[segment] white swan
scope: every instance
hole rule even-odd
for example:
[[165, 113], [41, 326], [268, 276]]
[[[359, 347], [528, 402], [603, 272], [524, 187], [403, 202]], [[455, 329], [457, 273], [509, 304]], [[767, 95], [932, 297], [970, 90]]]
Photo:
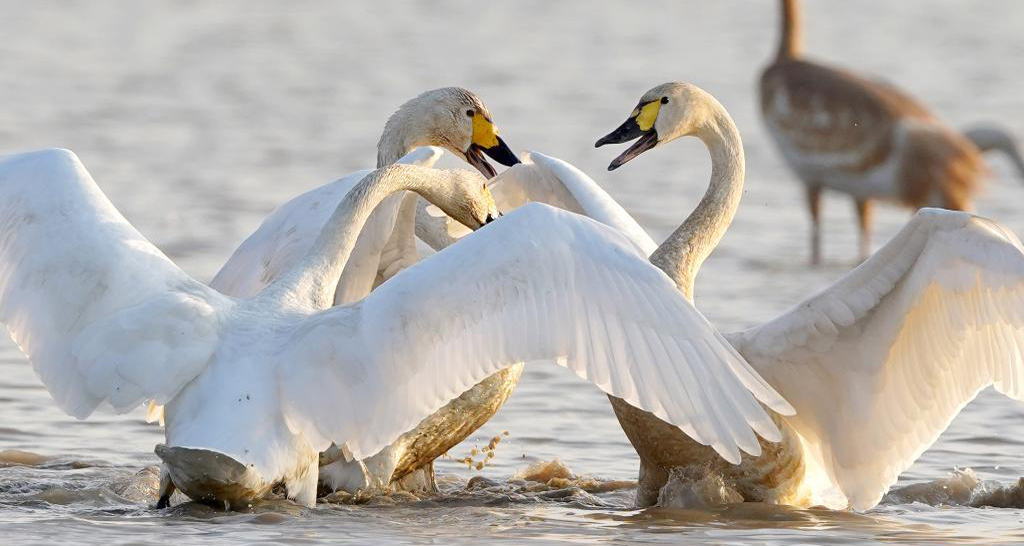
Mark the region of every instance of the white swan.
[[[425, 92], [401, 105], [385, 124], [378, 143], [377, 168], [399, 162], [432, 166], [441, 155], [438, 149], [415, 150], [419, 147], [436, 147], [445, 149], [468, 162], [489, 179], [496, 172], [483, 156], [484, 152], [507, 167], [520, 162], [500, 137], [482, 100], [470, 91], [454, 86]], [[211, 286], [228, 295], [246, 297], [256, 294], [304, 255], [337, 205], [350, 189], [369, 172], [367, 168], [298, 196], [279, 207], [264, 220], [256, 231], [239, 246], [211, 282]], [[411, 207], [399, 214], [403, 202], [415, 203], [416, 195], [396, 195], [384, 201], [368, 220], [347, 267], [338, 282], [336, 303], [347, 303], [364, 297], [372, 287], [419, 259], [414, 250], [414, 217]]]
[[167, 445], [156, 448], [169, 474], [161, 504], [175, 486], [193, 498], [233, 505], [259, 496], [276, 483], [284, 483], [288, 497], [312, 506], [315, 496], [318, 452], [337, 439], [356, 459], [372, 454], [473, 384], [513, 362], [554, 359], [608, 391], [673, 422], [732, 461], [741, 451], [758, 452], [755, 432], [778, 439], [778, 431], [754, 398], [781, 412], [792, 409], [732, 350], [721, 336], [621, 234], [593, 220], [539, 204], [524, 207], [390, 280], [360, 302], [331, 308], [337, 280], [366, 218], [379, 202], [395, 191], [415, 190], [470, 227], [495, 214], [480, 176], [398, 164], [375, 171], [347, 194], [306, 256], [254, 298], [232, 299], [188, 277], [122, 218], [72, 153], [53, 149], [0, 159], [0, 316], [62, 410], [84, 419], [103, 401], [124, 413], [149, 398], [165, 405]]
[[[761, 326], [726, 335], [727, 340], [798, 410], [795, 416], [777, 418], [784, 437], [782, 443], [767, 445], [762, 457], [745, 457], [740, 466], [726, 465], [713, 453], [677, 433], [654, 416], [613, 398], [616, 414], [642, 460], [637, 504], [653, 505], [672, 467], [693, 465], [720, 473], [747, 500], [800, 504], [812, 503], [813, 480], [819, 476], [838, 489], [851, 507], [864, 510], [875, 505], [900, 474], [930, 446], [963, 407], [988, 385], [1016, 399], [1024, 399], [1024, 254], [1017, 236], [993, 221], [959, 212], [923, 209], [881, 250], [828, 288]], [[687, 135], [697, 136], [707, 144], [713, 162], [708, 192], [684, 223], [652, 254], [651, 261], [666, 272], [690, 299], [696, 272], [729, 226], [741, 198], [744, 175], [743, 152], [739, 134], [724, 108], [712, 96], [689, 84], [669, 83], [646, 92], [627, 122], [596, 145], [640, 139], [609, 165], [612, 170], [649, 149]]]
[[[428, 418], [415, 429], [405, 434], [380, 453], [364, 461], [345, 461], [339, 449], [331, 449], [321, 457], [320, 490], [373, 491], [391, 488], [418, 490], [435, 488], [432, 461], [471, 434], [493, 416], [512, 392], [521, 374], [522, 365], [505, 369], [475, 386]], [[590, 178], [569, 163], [534, 152], [525, 154], [523, 163], [514, 165], [489, 181], [488, 186], [500, 210], [511, 210], [529, 202], [541, 202], [588, 216], [622, 231], [648, 255], [657, 246], [627, 213]], [[235, 253], [223, 270], [241, 273], [250, 291], [221, 290], [233, 295], [254, 293], [273, 280], [286, 264], [293, 263], [307, 251], [326, 220], [325, 208], [339, 202], [354, 182], [346, 179], [295, 198], [275, 211]], [[422, 200], [415, 224], [415, 233], [437, 251], [444, 248], [471, 231], [441, 212], [427, 214]], [[336, 293], [335, 304], [353, 301], [351, 292], [343, 292], [343, 282]], [[356, 261], [355, 250], [344, 273], [367, 260]], [[211, 285], [220, 288], [222, 275], [218, 274]], [[413, 160], [424, 150], [420, 148], [406, 157]], [[359, 242], [361, 246], [368, 235], [361, 232]], [[362, 277], [372, 279], [374, 272], [366, 271]]]
[[[321, 474], [324, 490], [367, 490], [374, 488], [435, 489], [432, 461], [469, 435], [491, 417], [509, 396], [521, 373], [521, 365], [502, 370], [444, 408], [369, 461], [345, 462], [336, 448], [323, 456]], [[463, 158], [488, 178], [496, 173], [480, 152], [507, 166], [520, 162], [500, 137], [487, 108], [478, 96], [462, 88], [450, 87], [425, 92], [405, 103], [388, 120], [378, 141], [378, 168], [396, 161], [431, 166], [442, 154], [439, 148], [424, 149], [417, 146], [437, 146]], [[307, 252], [338, 203], [370, 170], [363, 170], [305, 193], [277, 208], [238, 248], [209, 284], [218, 291], [236, 297], [248, 297], [257, 293], [293, 265]], [[365, 297], [372, 288], [420, 259], [415, 247], [415, 194], [390, 196], [371, 215], [336, 286], [335, 304], [349, 303]], [[160, 415], [152, 410], [150, 420]]]

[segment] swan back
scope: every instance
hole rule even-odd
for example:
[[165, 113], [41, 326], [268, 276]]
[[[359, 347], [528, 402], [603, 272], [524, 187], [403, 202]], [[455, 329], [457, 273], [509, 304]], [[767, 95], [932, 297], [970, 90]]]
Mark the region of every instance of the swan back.
[[[618, 230], [631, 240], [647, 256], [655, 250], [656, 244], [631, 215], [590, 177], [575, 166], [563, 160], [537, 152], [528, 152], [524, 159], [524, 164], [509, 168], [490, 184], [500, 211], [509, 210], [528, 202], [542, 202], [584, 215]], [[521, 180], [513, 182], [513, 176], [522, 176]]]
[[[338, 180], [302, 194], [274, 210], [236, 250], [210, 283], [211, 287], [234, 297], [251, 297], [264, 288], [308, 252], [327, 220], [347, 193], [372, 170], [358, 171]], [[366, 223], [337, 286], [335, 304], [357, 301], [368, 294], [376, 277], [379, 255], [392, 231], [401, 196], [396, 195], [389, 198], [374, 211]], [[432, 166], [444, 152], [438, 147], [420, 147], [400, 159], [398, 163]]]

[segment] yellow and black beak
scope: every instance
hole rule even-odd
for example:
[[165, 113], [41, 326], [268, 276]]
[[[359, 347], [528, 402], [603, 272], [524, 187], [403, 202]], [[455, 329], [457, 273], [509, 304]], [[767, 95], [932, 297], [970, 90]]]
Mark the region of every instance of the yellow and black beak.
[[606, 144], [617, 144], [640, 138], [636, 142], [611, 162], [608, 168], [609, 172], [614, 170], [658, 144], [658, 134], [653, 126], [662, 102], [656, 100], [638, 105], [625, 122], [612, 132], [597, 141], [594, 147], [600, 147]]
[[497, 173], [493, 166], [484, 158], [484, 154], [506, 167], [521, 163], [516, 155], [498, 135], [498, 131], [494, 124], [482, 114], [478, 112], [473, 115], [473, 128], [472, 141], [465, 153], [468, 162], [487, 178], [493, 178]]

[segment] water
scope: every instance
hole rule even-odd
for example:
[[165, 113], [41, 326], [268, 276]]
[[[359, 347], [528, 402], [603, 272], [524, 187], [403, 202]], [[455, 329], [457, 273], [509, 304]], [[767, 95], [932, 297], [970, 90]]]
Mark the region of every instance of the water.
[[[856, 247], [851, 204], [836, 195], [825, 200], [826, 267], [809, 270], [802, 191], [782, 164], [758, 119], [754, 91], [758, 72], [775, 45], [775, 1], [726, 1], [469, 3], [299, 2], [0, 2], [0, 154], [52, 145], [74, 148], [121, 212], [190, 274], [208, 280], [236, 246], [274, 206], [299, 193], [373, 162], [376, 139], [389, 112], [422, 89], [463, 84], [484, 97], [509, 144], [565, 158], [594, 176], [659, 239], [668, 233], [703, 194], [710, 162], [698, 141], [683, 141], [652, 152], [610, 175], [603, 170], [618, 149], [593, 150], [593, 142], [622, 122], [643, 91], [666, 80], [689, 80], [713, 92], [730, 110], [744, 134], [749, 168], [744, 202], [727, 237], [703, 269], [696, 288], [698, 307], [725, 330], [765, 321], [850, 268]], [[942, 492], [964, 486], [962, 474], [945, 483], [957, 466], [970, 467], [981, 481], [975, 494], [1024, 477], [1024, 442], [1015, 435], [1024, 407], [985, 391], [901, 479], [900, 486], [916, 485], [865, 514], [746, 505], [713, 510], [631, 509], [631, 488], [589, 493], [572, 489], [532, 492], [512, 478], [532, 463], [558, 458], [576, 473], [611, 480], [635, 480], [638, 464], [603, 395], [557, 367], [534, 367], [496, 418], [438, 465], [446, 495], [428, 500], [381, 499], [370, 505], [320, 504], [313, 511], [276, 501], [256, 505], [252, 513], [224, 513], [194, 506], [152, 512], [152, 475], [124, 481], [157, 460], [152, 451], [162, 432], [142, 422], [142, 410], [121, 417], [102, 413], [80, 423], [58, 411], [13, 343], [0, 340], [0, 450], [23, 450], [0, 455], [0, 523], [6, 544], [69, 542], [206, 544], [348, 542], [353, 544], [415, 542], [472, 544], [535, 541], [654, 543], [991, 543], [1024, 541], [1020, 508], [967, 508], [962, 497]], [[1021, 98], [1024, 4], [988, 1], [820, 2], [807, 2], [808, 50], [818, 57], [887, 76], [925, 101], [956, 127], [992, 119], [1024, 135], [1024, 102]], [[1003, 160], [992, 160], [994, 178], [977, 209], [1024, 234], [1021, 185]], [[508, 429], [490, 465], [479, 472], [454, 461]], [[881, 209], [876, 240], [885, 241], [908, 218], [904, 210]], [[464, 489], [474, 475], [496, 480], [496, 485]]]

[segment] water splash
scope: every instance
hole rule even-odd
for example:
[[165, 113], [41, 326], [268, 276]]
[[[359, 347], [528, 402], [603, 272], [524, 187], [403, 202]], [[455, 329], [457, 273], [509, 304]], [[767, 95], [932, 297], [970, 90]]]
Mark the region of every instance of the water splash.
[[507, 480], [497, 480], [481, 476], [474, 476], [467, 481], [452, 475], [439, 475], [437, 479], [439, 493], [414, 493], [403, 491], [368, 495], [337, 492], [320, 499], [325, 504], [361, 504], [379, 506], [388, 506], [413, 503], [485, 505], [524, 504], [543, 502], [555, 502], [592, 507], [606, 507], [611, 504], [596, 495], [626, 491], [635, 487], [636, 482], [625, 480], [609, 480], [589, 475], [577, 475], [564, 463], [556, 459], [532, 463]]
[[740, 493], [728, 485], [723, 475], [703, 465], [691, 465], [683, 467], [675, 467], [671, 469], [668, 481], [659, 493], [658, 506], [665, 508], [701, 508], [742, 502], [743, 498]]
[[956, 468], [949, 477], [892, 489], [882, 501], [887, 504], [907, 504], [916, 502], [933, 506], [952, 506], [1014, 508], [1024, 508], [1024, 478], [1019, 479], [1017, 483], [1010, 485], [1003, 485], [995, 480], [981, 480], [971, 468]]

